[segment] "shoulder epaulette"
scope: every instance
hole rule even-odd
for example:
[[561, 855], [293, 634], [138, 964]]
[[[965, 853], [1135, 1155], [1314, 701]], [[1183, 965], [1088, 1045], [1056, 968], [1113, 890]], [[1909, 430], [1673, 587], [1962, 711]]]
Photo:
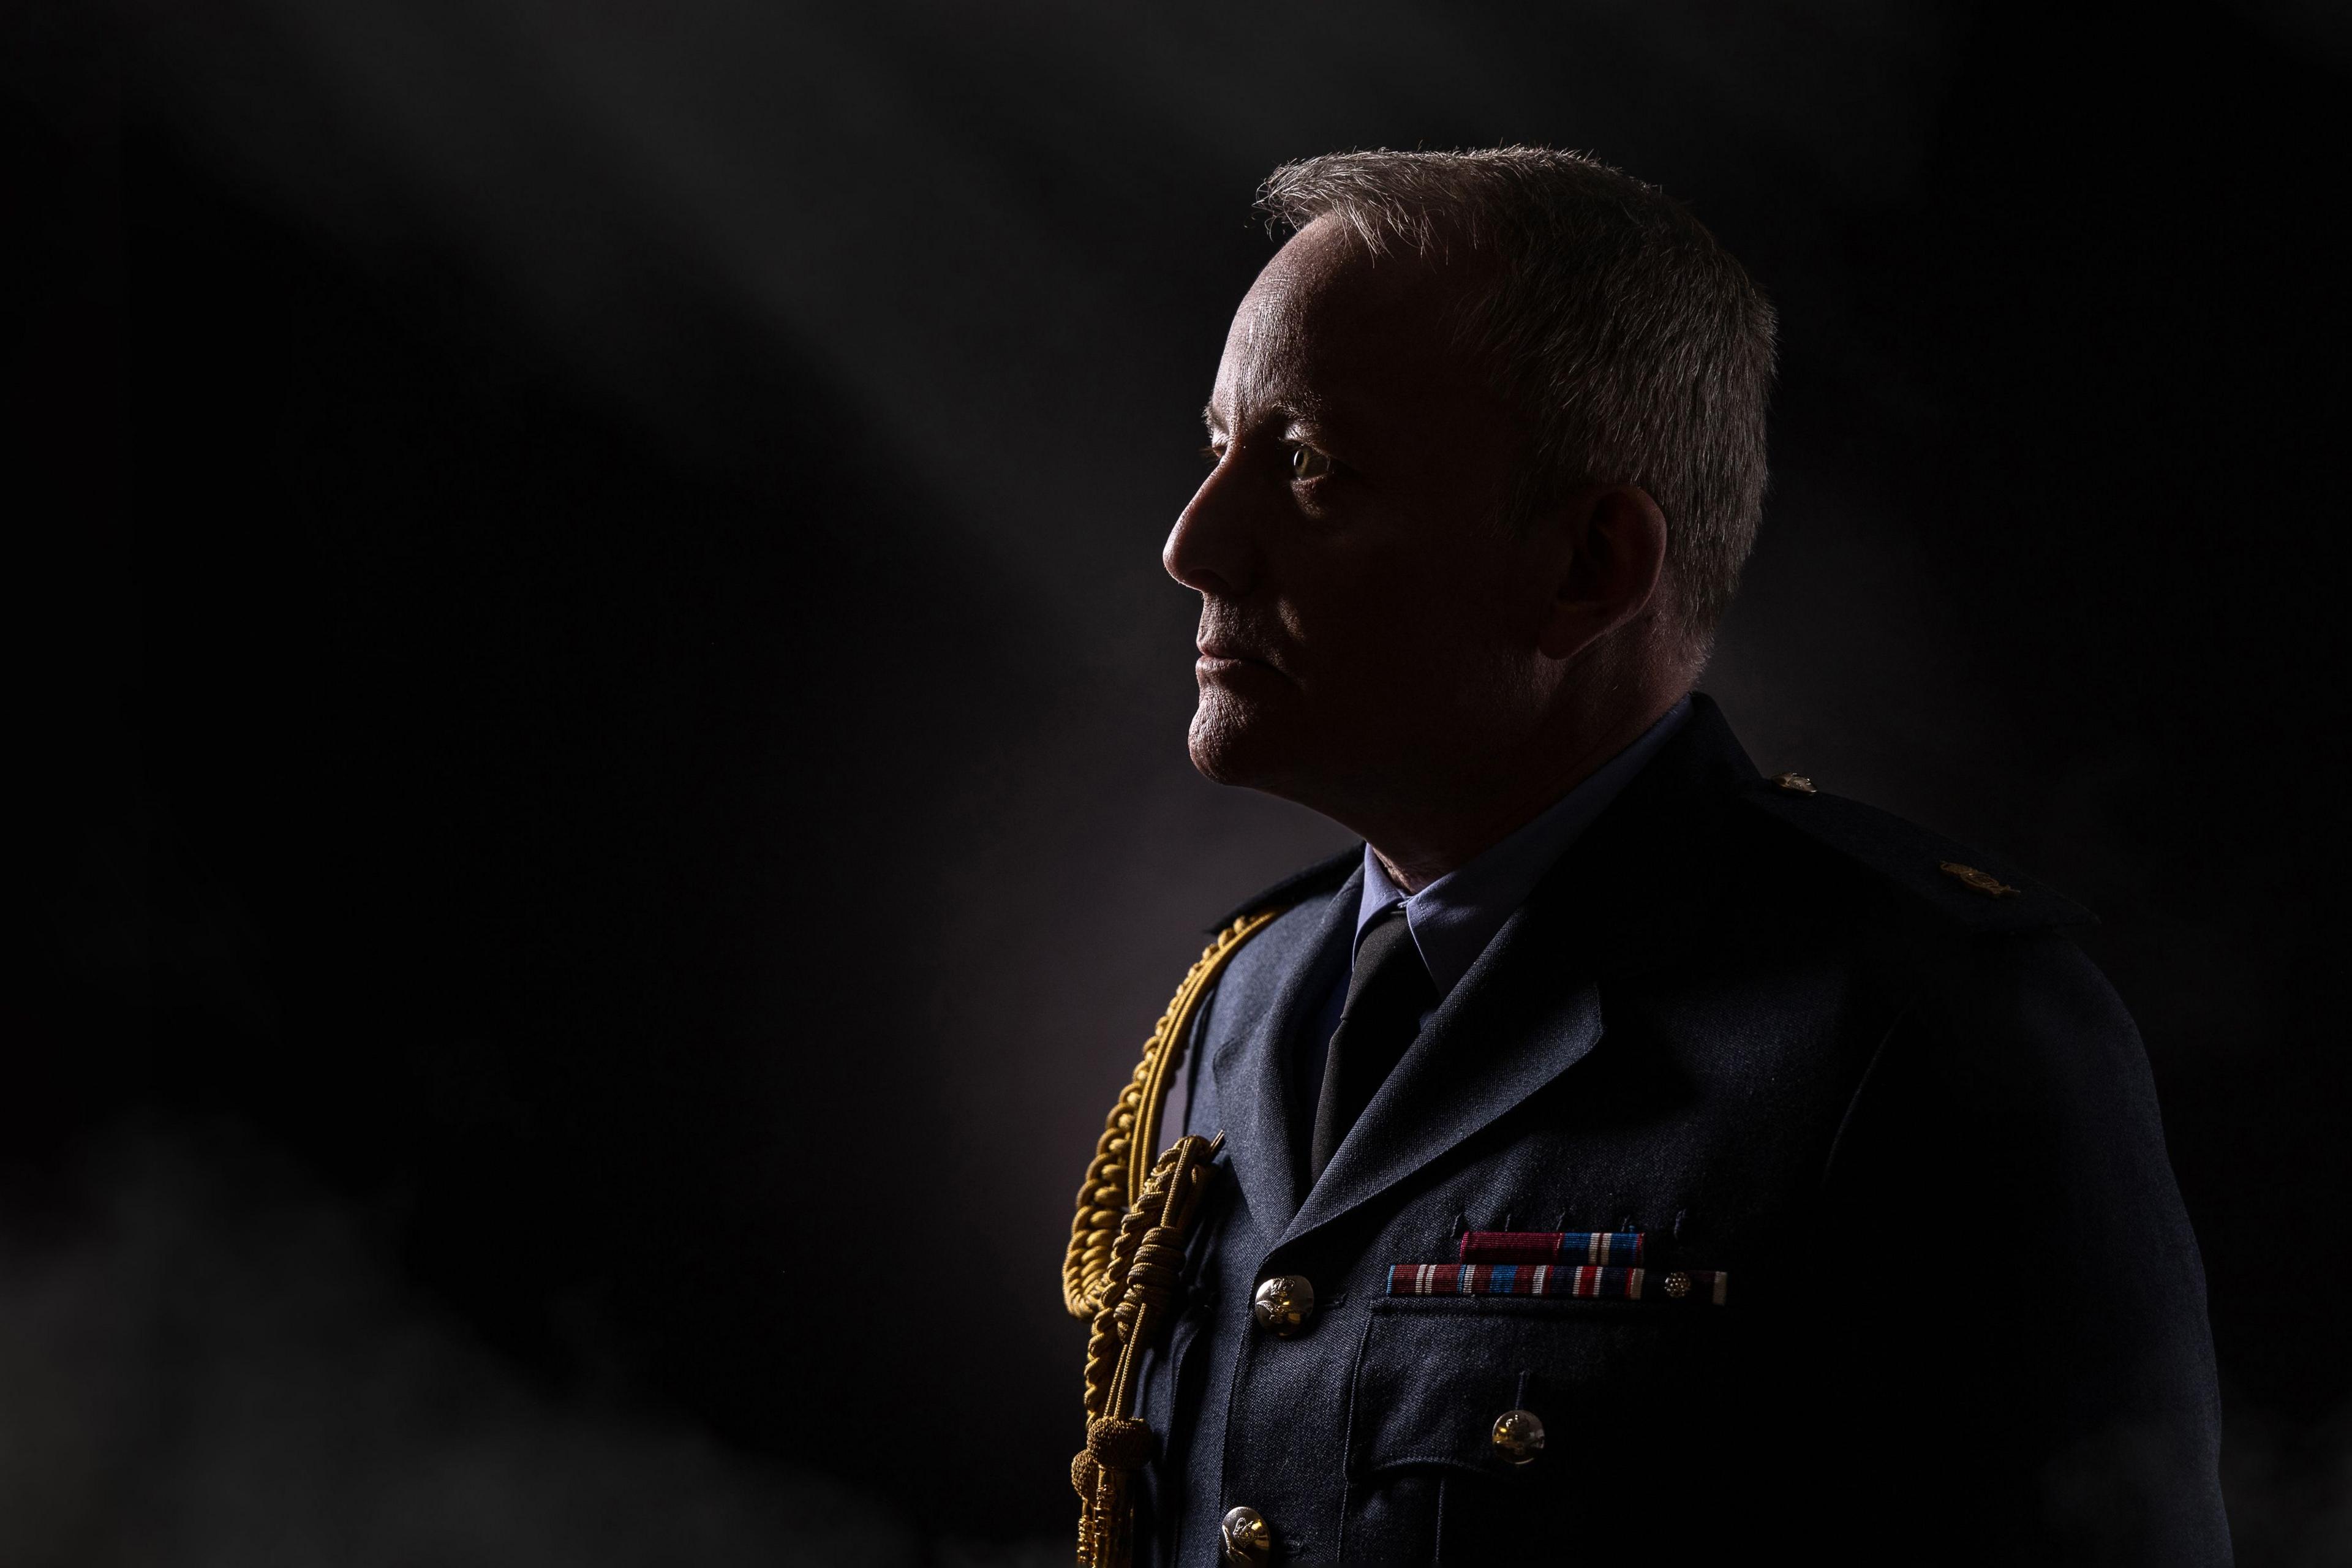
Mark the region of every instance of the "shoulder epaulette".
[[1293, 905], [1317, 895], [1335, 892], [1364, 860], [1361, 844], [1318, 862], [1294, 873], [1235, 906], [1205, 930], [1212, 933], [1223, 931], [1236, 920], [1270, 909]]
[[1862, 803], [1819, 792], [1801, 775], [1786, 773], [1759, 781], [1744, 792], [1749, 803], [1766, 815], [1862, 865], [1923, 900], [1938, 914], [1975, 931], [2015, 931], [2096, 922], [2095, 914], [2016, 869], [2003, 858], [1961, 846], [1903, 818]]

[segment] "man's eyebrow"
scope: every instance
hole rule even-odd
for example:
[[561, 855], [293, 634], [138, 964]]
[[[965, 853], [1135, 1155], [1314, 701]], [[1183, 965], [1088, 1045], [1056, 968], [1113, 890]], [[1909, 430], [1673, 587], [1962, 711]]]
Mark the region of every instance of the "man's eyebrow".
[[[1248, 423], [1255, 426], [1262, 419], [1269, 423], [1276, 418], [1294, 423], [1315, 416], [1286, 400], [1276, 400], [1265, 405]], [[1203, 425], [1213, 432], [1223, 433], [1228, 426], [1213, 403], [1203, 406], [1201, 416]]]

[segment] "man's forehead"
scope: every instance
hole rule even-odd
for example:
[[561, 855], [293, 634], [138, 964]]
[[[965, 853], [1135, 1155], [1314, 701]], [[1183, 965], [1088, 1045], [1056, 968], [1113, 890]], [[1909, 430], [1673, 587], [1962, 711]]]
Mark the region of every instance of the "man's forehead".
[[1467, 367], [1448, 330], [1463, 278], [1456, 272], [1396, 251], [1375, 256], [1331, 219], [1320, 219], [1293, 237], [1261, 274], [1236, 312], [1207, 416], [1212, 424], [1250, 420], [1271, 409], [1307, 416], [1333, 417], [1375, 412], [1412, 387], [1456, 379]]

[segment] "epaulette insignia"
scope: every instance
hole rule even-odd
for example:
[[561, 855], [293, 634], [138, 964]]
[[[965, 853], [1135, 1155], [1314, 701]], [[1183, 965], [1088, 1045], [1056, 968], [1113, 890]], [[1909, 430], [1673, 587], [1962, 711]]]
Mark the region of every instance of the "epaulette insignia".
[[1939, 864], [1939, 869], [1971, 890], [1994, 898], [2016, 897], [2019, 889], [1974, 867], [1956, 862], [1946, 861]]
[[1993, 857], [1964, 847], [1911, 822], [1864, 804], [1822, 792], [1808, 775], [1786, 773], [1759, 781], [1745, 793], [1749, 803], [1777, 821], [1863, 865], [1924, 900], [1944, 917], [1979, 931], [2021, 931], [2095, 921], [2091, 912]]

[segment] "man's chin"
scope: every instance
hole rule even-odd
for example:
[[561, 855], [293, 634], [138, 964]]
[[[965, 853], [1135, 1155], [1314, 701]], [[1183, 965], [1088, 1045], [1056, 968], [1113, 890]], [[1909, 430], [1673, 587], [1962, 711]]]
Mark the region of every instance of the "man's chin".
[[1286, 795], [1301, 760], [1296, 726], [1286, 724], [1258, 704], [1241, 700], [1229, 692], [1204, 690], [1189, 731], [1188, 749], [1196, 771], [1215, 784]]

